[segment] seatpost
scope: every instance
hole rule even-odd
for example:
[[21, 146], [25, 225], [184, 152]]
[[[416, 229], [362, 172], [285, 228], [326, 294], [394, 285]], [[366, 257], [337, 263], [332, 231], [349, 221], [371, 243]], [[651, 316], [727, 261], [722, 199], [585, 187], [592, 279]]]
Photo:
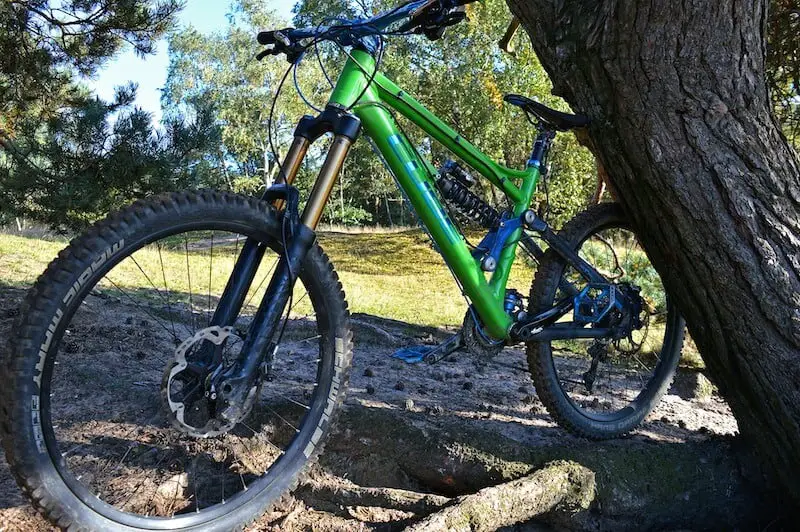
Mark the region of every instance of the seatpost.
[[542, 172], [546, 172], [545, 165], [552, 142], [555, 137], [555, 132], [549, 129], [541, 128], [537, 137], [529, 160], [527, 164], [528, 167], [539, 167]]

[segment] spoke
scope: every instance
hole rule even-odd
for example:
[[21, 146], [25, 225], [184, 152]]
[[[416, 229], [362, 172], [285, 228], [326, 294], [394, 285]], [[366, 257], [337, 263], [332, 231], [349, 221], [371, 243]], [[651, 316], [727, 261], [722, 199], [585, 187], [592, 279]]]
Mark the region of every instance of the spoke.
[[150, 284], [160, 299], [168, 304], [168, 301], [156, 286], [155, 284], [140, 265], [134, 256], [130, 255], [129, 257], [134, 263], [142, 274]]
[[212, 317], [211, 302], [212, 279], [213, 273], [213, 258], [214, 238], [216, 232], [212, 231], [210, 251], [209, 277], [208, 294], [208, 302], [207, 306], [209, 315], [208, 318], [208, 326], [210, 326]]
[[277, 412], [269, 406], [267, 405], [263, 405], [269, 410], [272, 412], [280, 419], [285, 423], [295, 430], [296, 434], [300, 432], [301, 431], [297, 428], [291, 423], [284, 418]]
[[200, 502], [197, 490], [197, 462], [199, 458], [198, 456], [195, 456], [192, 461], [192, 475], [193, 493], [196, 513], [200, 513]]
[[228, 453], [227, 449], [225, 449], [225, 453], [222, 458], [220, 465], [220, 474], [216, 477], [221, 480], [220, 484], [221, 488], [221, 500], [222, 504], [226, 504], [225, 495], [225, 463], [227, 459]]
[[[234, 447], [231, 447], [231, 451], [234, 457], [235, 463], [239, 464], [238, 469], [238, 474], [243, 487], [243, 491], [248, 491], [248, 487], [241, 472], [242, 468], [244, 465], [239, 458]], [[252, 450], [249, 455], [253, 456]], [[248, 447], [245, 445], [246, 449]]]
[[307, 320], [311, 318], [316, 318], [316, 313], [312, 307], [312, 312], [303, 316], [299, 317], [297, 317], [292, 321], [299, 321], [301, 322]]
[[263, 277], [261, 281], [257, 287], [253, 292], [245, 304], [242, 308], [244, 309], [249, 306], [252, 301], [263, 285], [266, 280], [275, 268], [280, 258], [276, 258], [272, 265]]
[[180, 476], [178, 476], [178, 481], [175, 482], [176, 486], [174, 495], [170, 505], [168, 508], [171, 513], [171, 517], [174, 518], [175, 514], [175, 508], [179, 493], [181, 484], [180, 480]]
[[164, 324], [162, 320], [154, 315], [145, 307], [139, 304], [135, 299], [112, 280], [107, 276], [103, 278], [107, 280], [124, 295], [138, 308], [145, 312], [149, 316], [153, 319], [165, 330], [167, 334], [172, 336], [177, 343], [178, 339], [173, 332], [170, 331], [168, 327]]
[[185, 252], [187, 271], [187, 277], [189, 293], [190, 303], [190, 309], [192, 321], [192, 328], [196, 331], [197, 329], [194, 310], [192, 288], [190, 270], [190, 264], [188, 246], [188, 238], [186, 233], [184, 233]]
[[[274, 444], [268, 439], [263, 440], [278, 451], [279, 455], [281, 455], [285, 454], [285, 451], [281, 449]], [[254, 436], [260, 434], [257, 432], [251, 427], [247, 424], [242, 421], [240, 421], [240, 423], [252, 432]], [[252, 456], [252, 451], [251, 454]]]
[[[144, 486], [144, 482], [139, 482], [136, 487], [131, 493], [125, 501], [119, 506], [115, 503], [114, 506], [118, 507], [119, 510], [124, 510], [125, 506], [129, 503], [136, 493]], [[163, 453], [163, 456], [154, 464], [153, 469], [158, 471], [158, 466], [160, 466], [167, 457], [168, 453]], [[147, 509], [152, 501], [155, 494], [155, 492], [148, 503], [143, 509]]]
[[306, 290], [305, 290], [303, 295], [297, 300], [294, 303], [290, 308], [290, 312], [294, 310], [300, 302], [304, 300], [308, 295], [308, 291]]
[[297, 340], [289, 343], [301, 343], [306, 342], [317, 339], [321, 338], [323, 336], [318, 334], [318, 335], [300, 340]]
[[304, 404], [283, 395], [279, 396], [299, 406], [307, 410], [310, 410], [310, 406]]
[[174, 320], [172, 318], [173, 314], [172, 313], [170, 301], [170, 293], [167, 285], [166, 276], [163, 260], [160, 243], [157, 241], [157, 248], [159, 256], [159, 259], [162, 271], [162, 278], [164, 283], [166, 294], [167, 307], [170, 317], [170, 321], [172, 326], [173, 336], [177, 337]]

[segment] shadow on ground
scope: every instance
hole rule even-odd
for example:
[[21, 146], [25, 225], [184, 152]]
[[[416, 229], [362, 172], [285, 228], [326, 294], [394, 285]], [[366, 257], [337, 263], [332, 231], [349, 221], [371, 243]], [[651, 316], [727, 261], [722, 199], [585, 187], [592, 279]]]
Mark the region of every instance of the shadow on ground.
[[[766, 527], [777, 515], [761, 487], [742, 474], [750, 465], [738, 442], [736, 423], [723, 401], [710, 390], [700, 391], [692, 384], [697, 377], [688, 371], [638, 431], [623, 439], [599, 443], [575, 437], [555, 425], [538, 399], [526, 370], [523, 351], [508, 348], [492, 360], [481, 360], [461, 353], [435, 365], [410, 365], [390, 357], [399, 346], [440, 341], [453, 331], [412, 326], [406, 323], [363, 315], [354, 315], [356, 349], [349, 397], [337, 428], [321, 460], [295, 494], [256, 522], [254, 530], [349, 530], [361, 527], [395, 531], [433, 512], [450, 498], [523, 476], [555, 460], [572, 460], [594, 471], [597, 489], [590, 509], [573, 515], [544, 515], [538, 524], [575, 530], [720, 529]], [[15, 484], [4, 459], [0, 458], [0, 530], [39, 531], [50, 527], [33, 511]], [[0, 285], [0, 339], [10, 334], [24, 290]]]

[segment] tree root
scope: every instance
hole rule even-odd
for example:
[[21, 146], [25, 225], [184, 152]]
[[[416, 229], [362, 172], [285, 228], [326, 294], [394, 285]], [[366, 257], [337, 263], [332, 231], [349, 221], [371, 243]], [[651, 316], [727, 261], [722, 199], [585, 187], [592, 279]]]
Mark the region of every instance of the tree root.
[[[571, 530], [623, 530], [695, 528], [732, 528], [746, 524], [756, 526], [760, 517], [774, 510], [767, 490], [752, 475], [742, 476], [742, 469], [748, 462], [734, 439], [721, 437], [705, 441], [673, 443], [648, 440], [642, 437], [606, 442], [591, 442], [567, 438], [563, 445], [527, 445], [497, 433], [491, 421], [427, 415], [393, 409], [353, 407], [345, 410], [338, 432], [330, 441], [321, 462], [322, 468], [334, 477], [347, 478], [347, 484], [332, 486], [324, 496], [311, 495], [307, 503], [314, 507], [318, 501], [339, 509], [343, 506], [373, 506], [409, 511], [418, 519], [441, 510], [438, 503], [460, 505], [464, 499], [490, 486], [505, 486], [520, 479], [528, 479], [557, 461], [568, 461], [594, 472], [596, 481], [591, 510], [572, 515], [557, 510], [536, 516], [536, 521]], [[432, 496], [414, 492], [434, 492], [445, 496], [432, 501]], [[501, 496], [514, 501], [514, 493]]]
[[549, 463], [543, 468], [525, 477], [492, 487], [486, 488], [474, 494], [460, 497], [451, 504], [410, 527], [406, 528], [406, 532], [455, 531], [489, 531], [527, 521], [546, 513], [557, 512], [572, 514], [588, 509], [594, 499], [595, 489], [595, 475], [591, 470], [574, 462], [558, 461]]
[[296, 495], [302, 498], [313, 499], [315, 503], [326, 502], [344, 507], [355, 506], [378, 507], [426, 515], [436, 511], [451, 501], [450, 498], [439, 495], [418, 492], [402, 489], [383, 487], [363, 487], [328, 474], [320, 476], [313, 475], [304, 481], [300, 492]]

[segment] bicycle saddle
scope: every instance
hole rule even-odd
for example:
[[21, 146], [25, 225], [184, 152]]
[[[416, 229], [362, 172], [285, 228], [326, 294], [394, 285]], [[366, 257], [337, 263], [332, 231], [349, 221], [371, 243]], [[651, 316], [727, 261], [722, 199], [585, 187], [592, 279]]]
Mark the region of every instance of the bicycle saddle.
[[557, 111], [531, 99], [520, 95], [510, 94], [504, 97], [504, 101], [521, 108], [526, 112], [534, 115], [547, 124], [558, 130], [563, 131], [586, 126], [590, 123], [590, 119], [583, 115], [574, 115]]

